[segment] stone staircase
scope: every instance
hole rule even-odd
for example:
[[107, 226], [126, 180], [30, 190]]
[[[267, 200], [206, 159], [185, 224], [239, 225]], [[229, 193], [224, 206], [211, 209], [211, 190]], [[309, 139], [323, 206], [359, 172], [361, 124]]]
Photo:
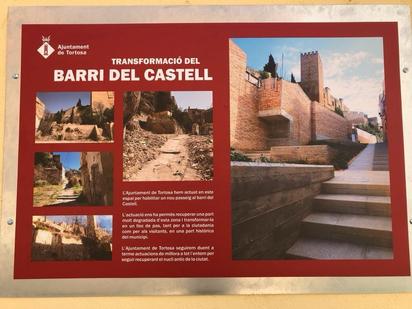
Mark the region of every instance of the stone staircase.
[[388, 160], [387, 143], [377, 143], [379, 144], [375, 144], [375, 150], [374, 154], [373, 167], [372, 169], [375, 171], [389, 171]]
[[[56, 205], [60, 204], [64, 204], [69, 205], [76, 202], [80, 196], [80, 193], [75, 193], [74, 189], [70, 188], [68, 189], [64, 189], [62, 190], [53, 204]], [[64, 185], [63, 185], [64, 187], [66, 186]]]
[[336, 172], [335, 178], [323, 183], [321, 193], [313, 199], [313, 212], [303, 220], [301, 228], [301, 236], [293, 246], [286, 252], [287, 258], [320, 259], [392, 259], [392, 234], [389, 179], [389, 173], [378, 171], [347, 171], [343, 172]]

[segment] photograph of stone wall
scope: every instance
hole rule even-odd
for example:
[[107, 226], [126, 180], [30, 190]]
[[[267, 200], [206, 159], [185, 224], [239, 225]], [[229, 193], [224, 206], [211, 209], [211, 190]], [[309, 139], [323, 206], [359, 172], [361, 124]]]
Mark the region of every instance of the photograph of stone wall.
[[56, 206], [69, 206], [92, 205], [103, 206], [112, 205], [113, 196], [113, 162], [112, 153], [108, 152], [35, 152], [33, 188], [33, 203], [34, 207]]
[[92, 215], [71, 215], [69, 216], [33, 216], [32, 221], [32, 246], [31, 257], [33, 261], [73, 261], [96, 260], [112, 260], [112, 216]]
[[123, 157], [123, 179], [127, 181], [174, 181], [209, 180], [213, 179], [213, 112], [212, 91], [159, 91], [151, 92], [131, 91], [124, 93], [123, 101], [123, 116], [124, 134]]
[[391, 207], [386, 128], [386, 100], [384, 86], [382, 40], [378, 38], [237, 38], [229, 40], [230, 80], [230, 135], [231, 157], [232, 257], [237, 260], [250, 259], [393, 259], [392, 238]]
[[61, 143], [74, 142], [109, 142], [113, 141], [114, 110], [114, 92], [110, 91], [95, 91], [91, 92], [38, 92], [36, 96], [35, 137], [36, 143], [52, 143], [57, 142]]

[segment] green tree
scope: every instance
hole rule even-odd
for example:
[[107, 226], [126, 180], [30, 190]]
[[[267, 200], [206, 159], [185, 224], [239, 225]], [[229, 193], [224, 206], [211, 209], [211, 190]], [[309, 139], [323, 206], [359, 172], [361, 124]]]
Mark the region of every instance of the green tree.
[[157, 91], [155, 95], [155, 111], [157, 112], [168, 111], [172, 111], [173, 107], [174, 104], [175, 106], [175, 103], [171, 95], [170, 91]]
[[344, 114], [341, 108], [337, 106], [335, 108], [335, 113], [336, 113], [341, 116], [344, 117]]
[[277, 70], [278, 64], [275, 62], [273, 57], [272, 54], [270, 54], [268, 59], [268, 63], [265, 64], [263, 70], [271, 74], [272, 77], [276, 78], [278, 77]]
[[271, 74], [269, 72], [263, 71], [259, 71], [260, 77], [262, 80], [266, 79], [271, 77]]
[[56, 111], [55, 117], [54, 115], [55, 120], [57, 123], [61, 123], [63, 116], [64, 112], [65, 111], [61, 110], [57, 112]]
[[383, 133], [380, 129], [370, 125], [371, 124], [363, 124], [356, 127], [367, 132], [371, 134], [376, 136], [378, 139], [383, 140]]
[[172, 112], [172, 116], [177, 122], [185, 131], [186, 132], [191, 132], [193, 123], [188, 114], [188, 112], [182, 110], [176, 106], [177, 107], [174, 107]]
[[44, 166], [48, 166], [52, 160], [52, 154], [49, 152], [35, 152], [35, 165], [40, 164]]

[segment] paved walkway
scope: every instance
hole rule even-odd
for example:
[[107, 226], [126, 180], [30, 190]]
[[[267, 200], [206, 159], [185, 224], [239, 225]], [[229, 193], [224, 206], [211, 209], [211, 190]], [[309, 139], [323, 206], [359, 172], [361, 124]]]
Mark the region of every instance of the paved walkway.
[[373, 163], [375, 151], [375, 144], [368, 144], [366, 148], [360, 153], [356, 156], [354, 160], [349, 164], [349, 166], [348, 170], [364, 170], [369, 171], [373, 170]]
[[[359, 183], [382, 184], [389, 184], [389, 172], [386, 163], [386, 169], [376, 168], [378, 166], [382, 166], [383, 162], [387, 161], [387, 145], [382, 143], [380, 144], [370, 144], [360, 153], [355, 158], [349, 165], [348, 169], [343, 171], [335, 171], [335, 177], [329, 182], [348, 182]], [[377, 155], [379, 152], [379, 158]]]
[[389, 171], [388, 164], [387, 143], [379, 143], [377, 144], [368, 144], [366, 148], [359, 154], [354, 159], [349, 165], [348, 171], [352, 171], [360, 170], [367, 171]]
[[186, 134], [180, 134], [182, 135], [177, 135], [167, 140], [160, 150], [161, 152], [159, 156], [155, 159], [146, 163], [143, 167], [137, 174], [130, 178], [131, 181], [169, 181], [192, 180], [200, 180], [200, 176], [197, 174], [196, 170], [191, 167], [189, 159], [189, 152], [186, 143], [189, 136]]

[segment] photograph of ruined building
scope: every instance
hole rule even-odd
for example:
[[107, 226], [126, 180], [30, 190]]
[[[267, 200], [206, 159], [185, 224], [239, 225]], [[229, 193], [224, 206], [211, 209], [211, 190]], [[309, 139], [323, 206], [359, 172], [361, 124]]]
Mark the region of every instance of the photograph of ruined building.
[[241, 38], [229, 40], [230, 64], [230, 103], [232, 242], [232, 259], [349, 259], [353, 260], [376, 259], [392, 259], [392, 229], [389, 172], [386, 131], [387, 127], [383, 64], [383, 50], [381, 38]]
[[71, 142], [113, 142], [114, 110], [114, 92], [110, 91], [94, 91], [92, 92], [38, 92], [36, 96], [35, 137], [36, 143]]
[[213, 122], [212, 91], [167, 91], [145, 92], [134, 91], [124, 93], [123, 106], [124, 139], [123, 152], [123, 179], [127, 181], [180, 181], [211, 180], [213, 176]]
[[36, 152], [35, 155], [33, 187], [33, 207], [94, 205], [99, 206], [112, 205], [113, 195], [113, 162], [112, 153], [108, 152]]
[[112, 216], [104, 216], [82, 215], [76, 216], [72, 215], [70, 216], [33, 216], [32, 221], [32, 252], [31, 256], [33, 261], [55, 261], [108, 260], [112, 260]]

